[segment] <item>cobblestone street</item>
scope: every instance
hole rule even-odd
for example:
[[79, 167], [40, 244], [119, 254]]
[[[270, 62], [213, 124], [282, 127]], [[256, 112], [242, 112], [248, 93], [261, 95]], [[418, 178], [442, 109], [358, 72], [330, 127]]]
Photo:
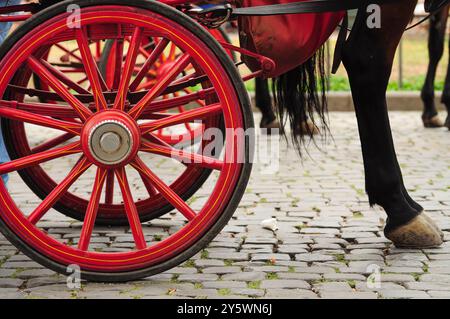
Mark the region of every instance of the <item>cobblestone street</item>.
[[[450, 298], [450, 132], [444, 129], [426, 130], [422, 127], [419, 112], [391, 112], [391, 120], [396, 146], [406, 185], [412, 197], [422, 205], [444, 230], [446, 240], [442, 248], [422, 250], [398, 250], [383, 236], [384, 212], [378, 208], [370, 208], [364, 190], [363, 164], [354, 113], [330, 113], [332, 137], [318, 150], [312, 145], [301, 161], [293, 149], [281, 141], [279, 172], [270, 175], [261, 163], [256, 163], [245, 195], [233, 218], [222, 232], [206, 249], [184, 264], [165, 273], [134, 282], [118, 284], [83, 283], [81, 289], [68, 289], [65, 277], [43, 267], [17, 251], [4, 237], [0, 235], [0, 298], [361, 298]], [[130, 229], [99, 227], [92, 241], [97, 249], [105, 251], [133, 245]], [[53, 211], [44, 217], [48, 232], [66, 241], [75, 241], [81, 224]], [[11, 175], [9, 187], [14, 197], [19, 199], [23, 209], [36, 207], [36, 197], [25, 186], [17, 175]], [[145, 234], [154, 238], [163, 236], [180, 223], [179, 217], [170, 214], [150, 223]], [[276, 218], [279, 230], [273, 231], [261, 228], [261, 220]], [[58, 164], [57, 171], [63, 172], [75, 164], [70, 156], [66, 163]], [[90, 192], [91, 179], [85, 178], [82, 182]], [[51, 162], [44, 165], [57, 165]], [[196, 197], [201, 201], [201, 194]]]

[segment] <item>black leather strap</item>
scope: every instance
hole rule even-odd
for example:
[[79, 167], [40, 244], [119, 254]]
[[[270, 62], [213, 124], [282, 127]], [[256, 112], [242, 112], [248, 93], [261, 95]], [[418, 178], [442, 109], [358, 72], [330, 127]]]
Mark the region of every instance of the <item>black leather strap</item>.
[[347, 39], [348, 27], [348, 14], [346, 13], [342, 22], [336, 44], [334, 54], [332, 68], [331, 73], [335, 75], [342, 61], [342, 51], [345, 43]]
[[[341, 11], [362, 8], [371, 4], [380, 4], [393, 3], [400, 0], [309, 0], [309, 1], [270, 5], [237, 8], [233, 8], [231, 12], [231, 17], [244, 16], [261, 16], [280, 15], [306, 13], [317, 13]], [[213, 6], [210, 10], [214, 10]]]

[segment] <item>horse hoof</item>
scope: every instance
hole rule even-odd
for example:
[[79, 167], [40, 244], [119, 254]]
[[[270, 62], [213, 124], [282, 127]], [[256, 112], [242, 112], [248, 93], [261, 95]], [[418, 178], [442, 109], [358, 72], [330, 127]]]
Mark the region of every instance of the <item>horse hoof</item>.
[[444, 126], [445, 124], [445, 128], [446, 126], [450, 131], [450, 115], [448, 115], [446, 119]]
[[312, 121], [308, 120], [303, 122], [300, 125], [300, 127], [302, 135], [307, 135], [312, 133], [312, 135], [316, 135], [320, 134], [320, 130]]
[[270, 122], [262, 120], [260, 124], [260, 128], [264, 130], [263, 132], [269, 135], [276, 134], [278, 134], [281, 128], [280, 122], [277, 120], [270, 121]]
[[408, 223], [388, 232], [385, 229], [385, 236], [394, 243], [395, 246], [399, 248], [413, 248], [417, 249], [424, 248], [431, 248], [440, 246], [443, 242], [443, 234], [433, 220], [424, 213], [422, 213], [413, 219]]
[[439, 128], [444, 126], [444, 124], [437, 114], [434, 116], [430, 118], [424, 117], [422, 117], [423, 124], [425, 128]]

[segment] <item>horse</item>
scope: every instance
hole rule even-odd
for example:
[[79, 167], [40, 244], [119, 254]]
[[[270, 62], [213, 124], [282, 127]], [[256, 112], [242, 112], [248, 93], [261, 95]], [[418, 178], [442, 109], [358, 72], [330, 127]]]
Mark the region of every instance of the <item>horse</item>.
[[444, 49], [444, 42], [450, 5], [446, 5], [430, 17], [429, 32], [428, 45], [429, 61], [426, 78], [424, 85], [421, 92], [421, 97], [424, 107], [422, 117], [423, 124], [427, 128], [436, 128], [446, 126], [450, 131], [450, 63], [448, 64], [446, 77], [441, 102], [446, 106], [447, 112], [447, 117], [445, 123], [440, 120], [435, 103], [434, 88], [434, 83], [436, 75], [436, 71], [438, 64], [442, 57]]
[[[400, 40], [407, 26], [412, 19], [418, 0], [403, 0], [381, 4], [380, 28], [372, 28], [366, 22], [370, 15], [364, 10], [359, 10], [351, 32], [341, 48], [342, 62], [348, 74], [356, 115], [361, 143], [365, 174], [365, 186], [370, 205], [379, 205], [385, 210], [387, 217], [384, 231], [385, 237], [392, 241], [397, 248], [426, 248], [440, 246], [443, 242], [443, 233], [434, 221], [428, 216], [423, 207], [411, 198], [405, 186], [395, 150], [389, 119], [386, 98], [386, 92], [396, 50]], [[323, 49], [308, 61], [296, 68], [274, 79], [274, 91], [275, 105], [282, 122], [287, 121], [291, 129], [293, 145], [299, 150], [312, 135], [311, 130], [305, 132], [300, 129], [297, 123], [302, 123], [308, 119], [316, 125], [327, 128], [327, 111], [323, 87], [319, 84], [325, 82]], [[430, 11], [446, 2], [441, 0], [426, 0], [426, 5]]]

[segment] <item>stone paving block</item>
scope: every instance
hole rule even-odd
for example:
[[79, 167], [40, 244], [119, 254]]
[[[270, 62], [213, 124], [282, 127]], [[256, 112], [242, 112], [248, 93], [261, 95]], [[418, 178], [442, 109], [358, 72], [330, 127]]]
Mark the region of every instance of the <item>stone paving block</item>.
[[272, 254], [251, 254], [251, 261], [278, 261], [282, 260], [283, 261], [287, 261], [291, 260], [290, 256], [287, 254], [280, 254], [274, 253]]
[[208, 256], [208, 258], [213, 259], [231, 260], [234, 261], [241, 261], [248, 260], [249, 256], [249, 254], [248, 253], [230, 252], [232, 253], [216, 252], [210, 252]]
[[321, 283], [313, 284], [313, 288], [321, 293], [324, 292], [341, 292], [343, 293], [348, 292], [352, 292], [352, 288], [351, 287], [348, 283], [344, 282], [325, 282]]
[[427, 291], [431, 290], [436, 291], [450, 291], [450, 283], [440, 282], [442, 283], [424, 282], [405, 282], [404, 284], [407, 289], [414, 290], [420, 290]]
[[23, 280], [12, 278], [0, 278], [0, 289], [7, 288], [18, 288], [23, 284]]
[[298, 280], [313, 281], [322, 279], [322, 277], [320, 274], [312, 273], [308, 273], [284, 272], [280, 272], [282, 273], [277, 273], [279, 279], [291, 279]]
[[434, 291], [430, 290], [432, 291], [427, 291], [427, 293], [431, 298], [440, 299], [450, 299], [450, 291]]
[[216, 274], [196, 273], [194, 274], [183, 274], [178, 276], [177, 279], [178, 281], [183, 282], [195, 282], [210, 281], [217, 280], [219, 276]]
[[251, 271], [266, 272], [264, 273], [271, 272], [287, 272], [289, 271], [289, 267], [283, 266], [249, 266], [244, 269], [244, 271]]
[[381, 281], [384, 282], [414, 282], [415, 280], [413, 276], [408, 274], [382, 274], [381, 277]]
[[420, 276], [420, 281], [423, 282], [431, 282], [442, 283], [446, 283], [450, 284], [450, 276], [441, 274], [432, 274], [428, 273]]
[[348, 280], [357, 281], [365, 281], [366, 279], [366, 277], [360, 274], [344, 273], [328, 273], [330, 274], [325, 274], [323, 275], [325, 280], [336, 281], [350, 281]]
[[241, 268], [239, 267], [234, 266], [230, 267], [227, 267], [223, 266], [225, 267], [208, 267], [203, 269], [202, 272], [205, 274], [219, 274], [237, 273], [241, 272]]
[[224, 266], [224, 262], [225, 261], [221, 260], [205, 259], [195, 260], [195, 265], [199, 267], [203, 267], [218, 266], [216, 267]]
[[258, 289], [239, 288], [232, 288], [231, 290], [230, 288], [230, 293], [234, 295], [241, 295], [251, 297], [263, 297], [265, 294], [264, 290]]
[[15, 288], [4, 288], [0, 289], [0, 299], [24, 299], [26, 295], [24, 292], [20, 291]]
[[333, 256], [325, 255], [317, 253], [308, 253], [304, 254], [299, 254], [295, 255], [295, 259], [298, 261], [309, 262], [318, 262], [331, 261], [335, 259]]
[[308, 252], [308, 251], [307, 247], [300, 245], [279, 245], [277, 249], [278, 252], [284, 254], [299, 254]]
[[296, 267], [294, 271], [297, 273], [315, 273], [320, 274], [331, 273], [335, 273], [335, 271], [334, 269], [329, 267], [315, 266], [312, 266], [308, 267]]
[[206, 282], [202, 282], [203, 287], [207, 289], [222, 289], [241, 288], [246, 288], [247, 286], [245, 282], [239, 281], [204, 281]]
[[326, 299], [378, 299], [378, 294], [374, 292], [323, 292], [321, 293], [320, 294], [321, 298]]
[[305, 281], [301, 280], [265, 280], [261, 282], [260, 288], [265, 289], [272, 289], [276, 288], [283, 289], [295, 289], [293, 288], [302, 289], [309, 289], [310, 285]]
[[275, 288], [277, 289], [267, 289], [266, 293], [265, 298], [276, 299], [316, 299], [319, 297], [315, 293], [309, 290], [299, 289], [281, 289]]
[[401, 285], [396, 283], [388, 282], [380, 282], [380, 283], [379, 287], [371, 285], [369, 286], [367, 282], [356, 282], [355, 287], [356, 291], [374, 291], [395, 290], [403, 290], [406, 288]]
[[17, 277], [22, 279], [26, 279], [38, 277], [42, 277], [55, 276], [57, 273], [51, 270], [47, 269], [31, 269], [27, 270], [21, 271], [16, 274]]
[[234, 273], [222, 275], [221, 279], [227, 281], [243, 281], [245, 282], [260, 281], [266, 278], [266, 273], [262, 272], [241, 272], [239, 273]]
[[405, 290], [383, 290], [379, 292], [382, 298], [391, 299], [428, 299], [431, 297], [426, 292], [418, 290], [409, 290], [403, 289]]

